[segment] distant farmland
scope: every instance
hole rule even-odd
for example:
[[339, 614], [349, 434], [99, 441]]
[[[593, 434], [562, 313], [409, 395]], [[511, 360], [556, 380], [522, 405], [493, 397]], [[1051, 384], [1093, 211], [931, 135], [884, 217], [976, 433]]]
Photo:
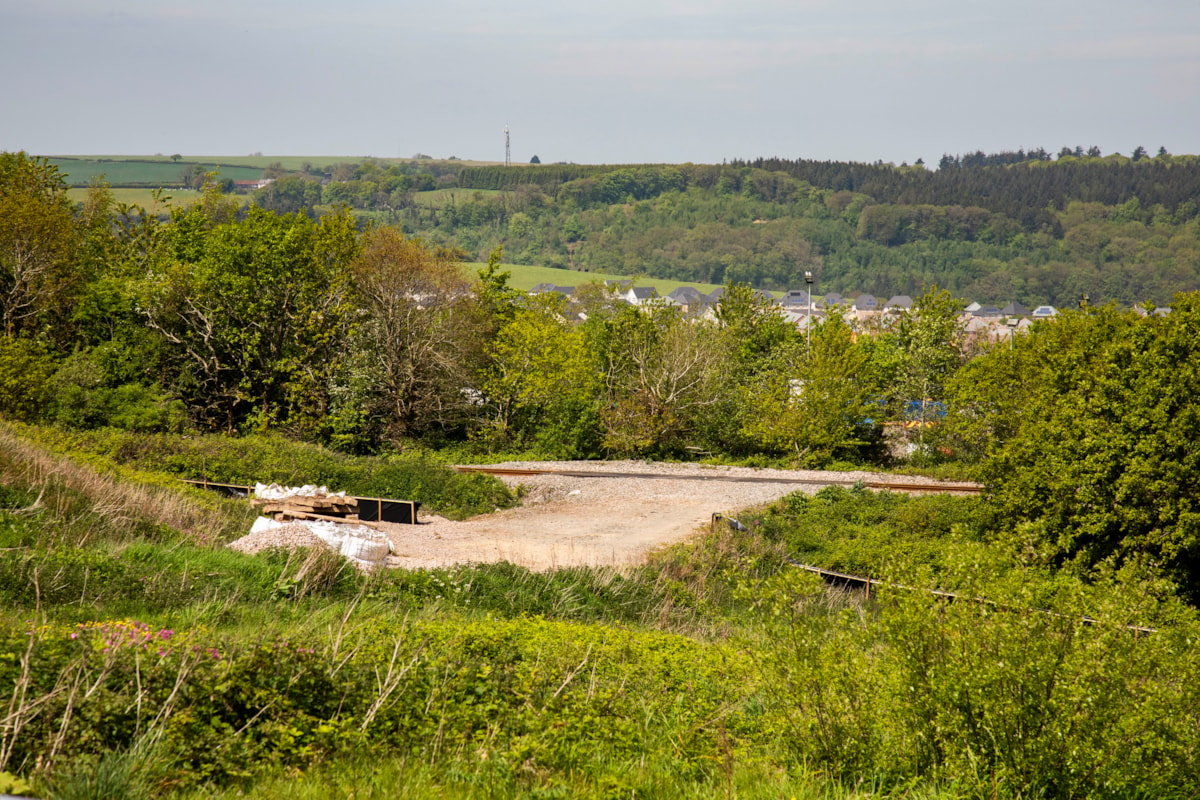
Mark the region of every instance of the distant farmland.
[[[271, 165], [278, 165], [286, 171], [325, 170], [339, 163], [357, 164], [367, 160], [373, 160], [387, 164], [411, 162], [412, 158], [376, 158], [368, 156], [184, 156], [177, 162], [165, 155], [145, 156], [113, 155], [58, 155], [45, 158], [57, 167], [71, 186], [87, 186], [95, 176], [102, 175], [112, 186], [133, 187], [173, 187], [181, 185], [184, 171], [198, 163], [206, 171], [217, 171], [221, 179], [255, 180], [261, 177], [263, 169]], [[470, 161], [455, 161], [462, 166], [489, 166], [498, 162]]]
[[168, 159], [149, 160], [53, 157], [47, 157], [48, 161], [59, 169], [68, 184], [75, 186], [87, 186], [96, 176], [103, 176], [110, 185], [128, 187], [173, 187], [182, 185], [184, 171], [198, 163], [208, 172], [217, 172], [221, 179], [246, 180], [256, 180], [261, 177], [262, 167], [240, 166], [207, 162], [186, 161], [174, 162]]
[[[154, 193], [159, 187], [118, 188], [110, 189], [114, 200], [118, 203], [139, 206], [145, 210], [157, 214], [167, 213], [171, 206], [186, 207], [199, 200], [203, 195], [200, 191], [172, 187], [164, 189], [157, 202], [154, 197]], [[72, 187], [66, 193], [71, 202], [82, 203], [87, 197], [89, 189], [85, 187]], [[233, 194], [227, 196], [245, 205], [251, 201], [251, 195]]]

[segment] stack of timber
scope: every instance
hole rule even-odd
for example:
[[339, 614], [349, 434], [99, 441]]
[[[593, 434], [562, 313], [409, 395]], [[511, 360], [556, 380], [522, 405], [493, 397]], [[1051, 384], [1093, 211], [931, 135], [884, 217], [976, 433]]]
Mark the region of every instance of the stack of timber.
[[183, 481], [191, 485], [218, 491], [228, 496], [250, 497], [250, 502], [261, 509], [262, 514], [281, 522], [310, 519], [353, 523], [378, 529], [378, 522], [418, 524], [418, 512], [422, 504], [418, 501], [387, 498], [346, 496], [345, 492], [330, 493], [325, 486], [284, 487], [274, 483], [267, 485], [260, 483], [253, 486], [217, 483], [205, 479]]
[[358, 504], [356, 498], [348, 497], [343, 493], [329, 494], [324, 487], [305, 487], [298, 489], [264, 485], [255, 486], [255, 497], [251, 502], [261, 507], [262, 514], [281, 522], [296, 520], [326, 520], [340, 522], [353, 522], [374, 527], [371, 523], [358, 520]]
[[295, 519], [330, 518], [342, 520], [357, 519], [358, 507], [354, 498], [311, 496], [294, 496], [279, 500], [269, 500], [255, 499], [254, 504], [260, 504], [263, 515], [272, 517], [280, 521], [286, 521]]

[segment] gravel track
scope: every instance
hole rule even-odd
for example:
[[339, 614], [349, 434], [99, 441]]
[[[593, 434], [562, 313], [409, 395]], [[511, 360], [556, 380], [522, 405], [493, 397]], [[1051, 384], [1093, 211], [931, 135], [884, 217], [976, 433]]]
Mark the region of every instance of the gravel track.
[[[386, 562], [393, 567], [426, 568], [468, 563], [507, 561], [538, 570], [577, 565], [623, 566], [641, 562], [653, 550], [684, 540], [709, 523], [713, 512], [734, 516], [743, 509], [766, 504], [797, 490], [812, 493], [831, 483], [883, 480], [893, 483], [929, 484], [929, 479], [862, 472], [793, 471], [635, 461], [598, 462], [507, 462], [488, 466], [513, 469], [537, 469], [603, 473], [626, 472], [663, 477], [586, 477], [552, 474], [497, 477], [513, 488], [524, 487], [523, 505], [462, 521], [452, 521], [432, 515], [422, 515], [418, 525], [383, 524], [380, 528], [389, 536], [395, 552]], [[772, 480], [764, 483], [746, 482], [754, 477]]]

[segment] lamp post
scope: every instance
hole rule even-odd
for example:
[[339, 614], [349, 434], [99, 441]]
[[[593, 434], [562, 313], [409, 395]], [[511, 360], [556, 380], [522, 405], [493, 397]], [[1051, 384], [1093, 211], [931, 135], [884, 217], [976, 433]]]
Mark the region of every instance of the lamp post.
[[807, 287], [807, 307], [806, 330], [807, 341], [806, 345], [810, 351], [811, 349], [812, 311], [812, 296], [811, 296], [813, 281], [813, 276], [811, 271], [806, 271], [804, 274]]

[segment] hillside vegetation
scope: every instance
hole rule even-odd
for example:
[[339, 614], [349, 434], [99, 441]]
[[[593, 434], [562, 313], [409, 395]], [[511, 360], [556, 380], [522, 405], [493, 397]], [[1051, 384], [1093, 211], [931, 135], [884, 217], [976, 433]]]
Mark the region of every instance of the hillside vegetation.
[[[0, 789], [66, 797], [779, 797], [1192, 797], [1198, 772], [1200, 487], [1200, 293], [1174, 294], [1169, 313], [1106, 304], [1085, 282], [1086, 253], [1112, 252], [1101, 273], [1185, 286], [1194, 267], [1195, 209], [1162, 196], [1076, 199], [1027, 220], [993, 208], [912, 212], [901, 243], [883, 241], [896, 205], [792, 176], [815, 165], [547, 169], [547, 184], [483, 187], [501, 194], [430, 208], [365, 209], [427, 231], [425, 240], [320, 204], [283, 212], [289, 181], [324, 201], [328, 186], [285, 174], [248, 209], [207, 180], [198, 201], [158, 214], [119, 204], [100, 182], [77, 204], [55, 166], [22, 153], [0, 153], [0, 687]], [[248, 530], [250, 509], [182, 486], [180, 480], [323, 482], [361, 494], [408, 497], [449, 516], [472, 516], [519, 500], [495, 480], [452, 472], [446, 462], [514, 457], [623, 457], [904, 469], [983, 480], [980, 498], [900, 497], [853, 488], [792, 495], [625, 571], [575, 568], [534, 573], [506, 564], [364, 575], [327, 550], [240, 554], [223, 546]], [[968, 330], [954, 292], [925, 285], [910, 311], [862, 317], [831, 312], [801, 329], [746, 281], [725, 280], [720, 303], [704, 311], [660, 302], [630, 305], [595, 283], [566, 298], [516, 290], [497, 250], [465, 275], [462, 248], [514, 236], [557, 235], [569, 259], [610, 258], [670, 218], [698, 239], [662, 249], [700, 269], [714, 253], [728, 256], [725, 279], [770, 262], [811, 265], [828, 284], [837, 233], [866, 275], [902, 276], [886, 265], [923, 247], [964, 257], [928, 261], [926, 279], [992, 281], [998, 273], [951, 270], [993, 247], [1003, 268], [1092, 292], [1092, 299], [991, 341]], [[351, 164], [331, 186], [371, 174], [394, 179], [401, 200], [425, 184], [510, 179], [511, 171]], [[943, 168], [1030, 176], [1070, 167], [1075, 157]], [[1081, 156], [1081, 169], [1192, 169], [1188, 158], [1130, 161]], [[872, 591], [825, 586], [803, 564], [875, 579]], [[861, 173], [887, 189], [897, 168], [876, 165]], [[1061, 275], [1035, 254], [1055, 250], [1072, 259]], [[734, 229], [746, 246], [724, 250]]]
[[[0, 746], [0, 767], [53, 798], [112, 792], [124, 797], [394, 796], [395, 792], [456, 797], [774, 797], [778, 796], [1125, 797], [1137, 792], [1185, 798], [1200, 755], [1191, 715], [1197, 701], [1197, 620], [1159, 584], [1129, 572], [1090, 586], [1025, 563], [1017, 542], [990, 534], [986, 512], [974, 499], [897, 497], [841, 488], [790, 497], [760, 515], [742, 517], [748, 533], [724, 528], [623, 574], [588, 567], [533, 573], [505, 564], [362, 576], [328, 553], [246, 555], [220, 548], [246, 519], [237, 502], [166, 488], [152, 502], [133, 505], [139, 483], [103, 477], [109, 467], [53, 455], [6, 430], [0, 463], [4, 489], [1, 516], [0, 680], [14, 689]], [[881, 588], [869, 598], [831, 590], [787, 561], [796, 557], [831, 567], [854, 568], [912, 587], [935, 587], [986, 601], [947, 602], [923, 590]], [[147, 448], [131, 438], [116, 451], [127, 455]]]
[[804, 271], [814, 271], [822, 292], [914, 295], [933, 284], [984, 303], [1072, 306], [1086, 293], [1093, 302], [1166, 304], [1175, 292], [1200, 289], [1197, 210], [1200, 199], [1200, 158], [1138, 151], [1131, 157], [1066, 147], [1054, 159], [1044, 150], [943, 157], [936, 171], [926, 167], [759, 158], [720, 165], [486, 165], [458, 160], [291, 158], [254, 157], [172, 162], [171, 158], [55, 161], [77, 185], [102, 172], [110, 183], [199, 187], [212, 169], [223, 182], [248, 176], [249, 166], [277, 182], [255, 193], [258, 204], [283, 213], [348, 206], [363, 218], [396, 225], [439, 246], [459, 249], [468, 260], [482, 260], [501, 245], [513, 263], [716, 285], [732, 280], [771, 290], [795, 289]]

